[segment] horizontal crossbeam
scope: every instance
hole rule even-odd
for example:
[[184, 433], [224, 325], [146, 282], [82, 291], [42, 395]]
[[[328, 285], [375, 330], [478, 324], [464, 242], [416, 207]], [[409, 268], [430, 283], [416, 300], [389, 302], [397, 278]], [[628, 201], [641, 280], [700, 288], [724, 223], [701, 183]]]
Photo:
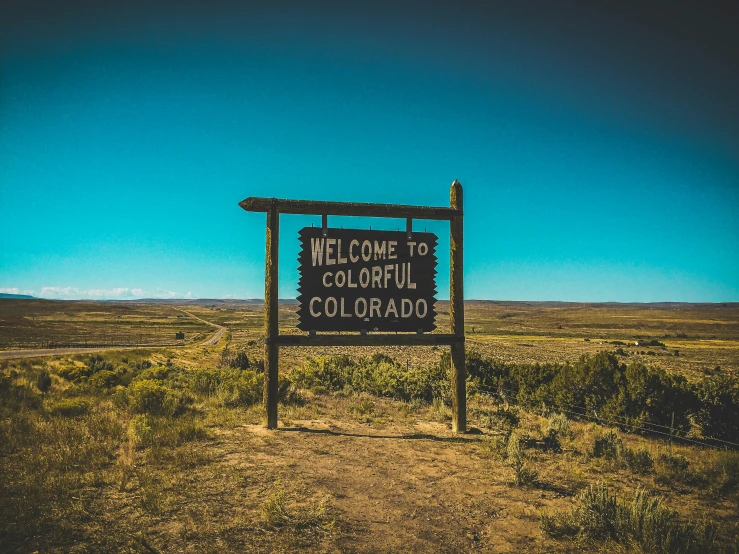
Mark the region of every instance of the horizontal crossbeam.
[[433, 220], [450, 220], [454, 217], [463, 215], [460, 210], [444, 207], [433, 207], [387, 204], [293, 200], [270, 198], [250, 197], [238, 203], [244, 210], [252, 212], [266, 212], [274, 206], [278, 213], [312, 215], [331, 215], [422, 219]]
[[464, 337], [451, 334], [385, 334], [349, 335], [336, 335], [332, 334], [322, 335], [279, 335], [273, 339], [273, 343], [279, 346], [401, 346], [421, 346], [450, 345], [464, 342]]

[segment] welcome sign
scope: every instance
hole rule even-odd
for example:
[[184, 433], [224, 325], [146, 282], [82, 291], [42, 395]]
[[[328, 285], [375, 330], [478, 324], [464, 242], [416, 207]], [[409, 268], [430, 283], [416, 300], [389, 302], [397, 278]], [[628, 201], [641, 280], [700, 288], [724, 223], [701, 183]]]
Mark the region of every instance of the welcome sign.
[[299, 232], [301, 248], [299, 262], [298, 328], [304, 331], [385, 331], [428, 332], [435, 329], [436, 259], [437, 238], [435, 234], [414, 232], [409, 236], [406, 232], [326, 228], [306, 227]]

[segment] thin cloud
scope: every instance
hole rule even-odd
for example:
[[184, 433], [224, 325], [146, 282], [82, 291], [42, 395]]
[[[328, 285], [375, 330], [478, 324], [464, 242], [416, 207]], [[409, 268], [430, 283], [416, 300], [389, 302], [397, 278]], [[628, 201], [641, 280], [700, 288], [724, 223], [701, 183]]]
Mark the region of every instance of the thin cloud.
[[50, 299], [73, 300], [129, 300], [146, 298], [165, 299], [192, 298], [192, 292], [188, 291], [185, 295], [175, 291], [159, 288], [158, 287], [153, 293], [139, 287], [119, 287], [108, 289], [82, 289], [75, 287], [46, 286], [42, 288], [39, 297]]

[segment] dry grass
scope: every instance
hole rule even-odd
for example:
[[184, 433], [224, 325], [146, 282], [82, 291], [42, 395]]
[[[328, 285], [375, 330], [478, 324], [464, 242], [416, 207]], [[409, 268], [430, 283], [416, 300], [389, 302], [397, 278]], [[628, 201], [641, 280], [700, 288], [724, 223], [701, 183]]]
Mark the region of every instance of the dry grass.
[[[0, 542], [8, 552], [297, 552], [465, 552], [659, 551], [666, 543], [661, 529], [672, 528], [674, 537], [688, 529], [699, 539], [728, 548], [739, 534], [735, 523], [739, 502], [739, 456], [620, 432], [614, 456], [594, 456], [596, 442], [609, 432], [597, 425], [506, 405], [484, 396], [468, 398], [469, 425], [478, 432], [461, 437], [451, 434], [449, 406], [441, 399], [399, 401], [356, 391], [334, 392], [319, 386], [300, 392], [301, 401], [280, 406], [280, 431], [264, 431], [259, 404], [230, 405], [224, 391], [208, 394], [191, 391], [194, 400], [173, 417], [151, 413], [138, 414], [116, 401], [116, 385], [94, 390], [59, 377], [61, 368], [85, 366], [87, 355], [1, 363], [0, 371], [23, 390], [12, 400], [3, 396], [0, 418]], [[590, 312], [576, 306], [499, 305], [472, 304], [468, 310], [470, 342], [506, 360], [572, 360], [584, 352], [618, 348], [602, 342], [641, 333], [680, 350], [680, 356], [643, 356], [651, 363], [697, 376], [719, 364], [724, 372], [737, 370], [736, 308], [702, 307], [686, 311], [599, 307]], [[186, 377], [201, 369], [218, 371], [224, 347], [262, 357], [261, 312], [259, 305], [188, 306], [198, 317], [228, 326], [232, 334], [216, 346], [112, 353], [104, 356], [115, 368], [149, 360], [157, 371], [176, 367], [163, 382], [169, 388], [186, 387]], [[605, 540], [586, 530], [587, 517], [541, 525], [541, 514], [572, 514], [598, 482], [607, 483], [609, 493], [629, 514], [630, 527], [642, 526], [638, 534], [621, 532]], [[410, 370], [438, 360], [442, 349], [385, 349]], [[284, 371], [301, 366], [307, 356], [334, 352], [283, 349]], [[647, 464], [624, 453], [646, 452], [654, 465]], [[716, 522], [716, 535], [697, 522], [704, 517]], [[282, 306], [284, 326], [294, 317], [294, 307]], [[371, 355], [373, 349], [348, 349], [340, 353]], [[689, 339], [665, 338], [664, 334], [687, 334]], [[40, 376], [47, 369], [51, 383]]]

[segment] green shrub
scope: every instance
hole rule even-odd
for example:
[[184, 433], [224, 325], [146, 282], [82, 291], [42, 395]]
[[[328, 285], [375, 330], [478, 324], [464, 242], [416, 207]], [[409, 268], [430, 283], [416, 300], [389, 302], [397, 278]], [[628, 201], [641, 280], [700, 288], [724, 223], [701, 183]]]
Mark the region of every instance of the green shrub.
[[507, 404], [503, 405], [500, 404], [491, 409], [482, 408], [475, 411], [480, 418], [482, 425], [489, 429], [502, 431], [509, 434], [520, 423], [519, 411], [515, 406], [511, 406]]
[[157, 367], [152, 367], [142, 370], [136, 377], [137, 380], [153, 380], [162, 381], [166, 380], [169, 375], [171, 371], [171, 367], [161, 366], [155, 366]]
[[33, 409], [37, 409], [41, 407], [41, 395], [25, 382], [14, 382], [13, 378], [4, 375], [0, 375], [0, 407], [7, 407], [15, 411], [22, 408]]
[[683, 455], [663, 454], [658, 457], [656, 464], [656, 482], [663, 484], [668, 484], [674, 482], [689, 484], [703, 484], [707, 483], [707, 476], [697, 473], [690, 468], [690, 463]]
[[697, 386], [697, 394], [700, 401], [700, 407], [696, 415], [697, 423], [701, 426], [703, 435], [733, 442], [739, 442], [739, 379], [726, 375], [715, 375], [703, 378]]
[[[251, 370], [225, 369], [204, 369], [191, 372], [189, 385], [195, 393], [216, 398], [221, 405], [229, 407], [247, 407], [261, 401], [263, 393], [263, 375]], [[283, 394], [288, 392], [284, 389]]]
[[50, 411], [51, 415], [67, 417], [77, 417], [88, 413], [90, 405], [88, 400], [80, 398], [72, 398], [59, 401], [52, 406]]
[[662, 453], [657, 460], [672, 472], [681, 473], [688, 471], [690, 464], [688, 460], [684, 456], [679, 454], [675, 455]]
[[106, 389], [116, 385], [119, 383], [119, 378], [116, 372], [108, 370], [101, 370], [91, 376], [88, 380], [88, 384], [92, 387], [98, 389]]
[[629, 448], [624, 448], [624, 461], [629, 469], [636, 473], [645, 474], [652, 472], [654, 467], [654, 461], [649, 451], [645, 449], [634, 450]]
[[416, 366], [409, 368], [384, 354], [376, 354], [369, 358], [362, 357], [355, 359], [345, 355], [327, 358], [309, 358], [303, 366], [292, 371], [289, 377], [291, 382], [298, 388], [310, 389], [317, 386], [324, 387], [327, 391], [340, 392], [346, 391], [361, 392], [403, 400], [420, 399], [430, 402], [435, 398], [445, 398], [449, 397], [448, 359], [442, 358], [441, 363], [428, 366]]
[[512, 395], [518, 403], [531, 406], [543, 403], [559, 410], [584, 410], [587, 415], [595, 413], [604, 419], [624, 421], [624, 427], [643, 422], [669, 425], [674, 412], [676, 430], [686, 432], [690, 427], [690, 416], [697, 408], [695, 392], [683, 377], [670, 374], [661, 369], [648, 367], [641, 363], [622, 364], [614, 353], [604, 351], [592, 356], [584, 355], [574, 363], [534, 364], [508, 364], [484, 357], [475, 351], [468, 351], [466, 361], [471, 389]]
[[543, 440], [545, 449], [557, 452], [561, 451], [560, 439], [565, 438], [571, 439], [573, 435], [570, 423], [566, 416], [561, 413], [552, 415], [549, 419], [548, 427], [545, 433]]
[[645, 474], [651, 472], [654, 466], [654, 461], [649, 451], [645, 449], [634, 450], [625, 446], [615, 430], [611, 430], [603, 436], [595, 439], [592, 451], [591, 456], [597, 458], [604, 458], [613, 463], [618, 467], [627, 467], [636, 473]]
[[59, 369], [58, 372], [60, 376], [66, 380], [71, 381], [76, 381], [82, 377], [87, 375], [87, 368], [79, 368], [75, 366], [67, 366]]
[[251, 363], [245, 352], [240, 351], [230, 360], [228, 364], [231, 368], [243, 370], [249, 369], [251, 367]]
[[158, 382], [153, 380], [141, 380], [133, 383], [129, 389], [129, 400], [128, 404], [132, 411], [143, 414], [146, 413], [161, 413], [164, 411], [165, 399], [169, 390]]
[[88, 360], [85, 367], [69, 366], [60, 368], [58, 373], [64, 379], [75, 382], [85, 379], [101, 371], [106, 371], [113, 372], [115, 368], [112, 363], [108, 362], [100, 355], [92, 355]]
[[106, 361], [102, 356], [98, 355], [92, 355], [89, 359], [87, 365], [90, 375], [102, 370], [113, 371], [114, 369], [112, 363]]
[[50, 373], [47, 369], [43, 369], [38, 373], [36, 380], [36, 385], [38, 389], [42, 392], [46, 392], [50, 387], [52, 382]]
[[608, 460], [615, 461], [619, 460], [623, 454], [624, 446], [622, 441], [615, 430], [609, 430], [606, 434], [595, 439], [591, 455], [596, 458], [604, 458]]
[[174, 390], [154, 380], [142, 380], [140, 381], [134, 381], [129, 388], [127, 394], [127, 405], [132, 412], [142, 414], [177, 415], [183, 412], [187, 405], [192, 402], [192, 397], [181, 391]]
[[261, 401], [263, 394], [263, 377], [259, 376], [253, 371], [248, 370], [238, 372], [238, 376], [223, 381], [219, 386], [217, 390], [216, 395], [223, 405], [229, 407], [248, 407]]
[[628, 546], [637, 545], [642, 552], [665, 553], [704, 553], [716, 551], [718, 545], [715, 525], [705, 521], [684, 523], [680, 521], [677, 513], [674, 509], [664, 506], [662, 497], [643, 489], [636, 489], [631, 502], [619, 502], [615, 494], [611, 494], [606, 485], [599, 483], [587, 488], [577, 496], [577, 505], [568, 513], [541, 513], [541, 528], [545, 534], [558, 539], [578, 536], [597, 541], [611, 540]]

